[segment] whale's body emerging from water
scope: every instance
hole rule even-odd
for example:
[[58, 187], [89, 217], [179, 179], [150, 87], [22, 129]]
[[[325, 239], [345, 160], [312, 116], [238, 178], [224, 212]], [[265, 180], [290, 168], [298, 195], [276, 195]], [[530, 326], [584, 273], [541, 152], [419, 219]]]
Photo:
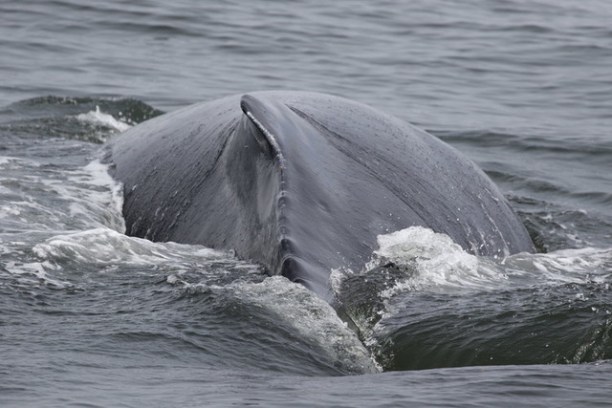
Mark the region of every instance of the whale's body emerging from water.
[[376, 236], [412, 226], [423, 226], [447, 235], [469, 252], [480, 255], [502, 255], [533, 250], [533, 245], [525, 229], [497, 188], [480, 169], [458, 152], [435, 137], [402, 121], [361, 104], [337, 97], [317, 93], [271, 91], [237, 95], [191, 106], [145, 122], [116, 137], [108, 146], [112, 175], [124, 184], [124, 214], [128, 234], [153, 240], [201, 244], [215, 248], [236, 250], [236, 255], [262, 263], [271, 274], [280, 274], [304, 284], [326, 299], [330, 300], [329, 277], [332, 268], [362, 269], [376, 248]]

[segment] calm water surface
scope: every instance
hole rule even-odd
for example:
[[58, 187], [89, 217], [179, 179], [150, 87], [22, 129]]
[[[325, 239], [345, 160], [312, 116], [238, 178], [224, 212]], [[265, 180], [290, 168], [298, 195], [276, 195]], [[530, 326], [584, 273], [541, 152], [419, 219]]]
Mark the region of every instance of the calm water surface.
[[[358, 1], [237, 2], [159, 1], [4, 1], [0, 2], [0, 404], [7, 407], [72, 406], [388, 406], [609, 406], [612, 390], [612, 178], [612, 5], [602, 0], [381, 1], [371, 4]], [[465, 253], [443, 237], [419, 228], [385, 236], [378, 253], [401, 266], [385, 274], [375, 272], [376, 261], [359, 271], [335, 271], [334, 287], [356, 327], [347, 327], [331, 307], [306, 290], [279, 277], [267, 277], [260, 267], [200, 246], [150, 242], [123, 235], [120, 190], [97, 160], [101, 142], [143, 120], [199, 101], [261, 89], [300, 89], [331, 93], [366, 103], [429, 130], [476, 161], [498, 184], [527, 227], [540, 252], [499, 259], [478, 258]]]

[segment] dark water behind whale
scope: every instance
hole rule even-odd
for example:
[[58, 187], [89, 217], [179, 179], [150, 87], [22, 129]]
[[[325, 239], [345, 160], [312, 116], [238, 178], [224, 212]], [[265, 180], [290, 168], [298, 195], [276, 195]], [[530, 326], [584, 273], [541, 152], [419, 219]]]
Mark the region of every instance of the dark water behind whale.
[[[369, 4], [353, 1], [245, 2], [75, 1], [0, 1], [0, 405], [5, 406], [407, 406], [608, 406], [612, 393], [612, 181], [612, 5], [605, 1], [386, 1]], [[138, 122], [191, 103], [258, 89], [303, 89], [332, 93], [363, 102], [428, 129], [475, 160], [498, 184], [528, 228], [542, 253], [497, 259], [475, 258], [429, 230], [410, 229], [380, 237], [380, 251], [362, 271], [334, 271], [334, 288], [357, 327], [347, 327], [329, 306], [300, 286], [278, 277], [267, 277], [258, 266], [203, 247], [149, 242], [124, 236], [118, 189], [95, 158], [102, 141]], [[378, 266], [389, 258], [399, 267], [381, 270]]]

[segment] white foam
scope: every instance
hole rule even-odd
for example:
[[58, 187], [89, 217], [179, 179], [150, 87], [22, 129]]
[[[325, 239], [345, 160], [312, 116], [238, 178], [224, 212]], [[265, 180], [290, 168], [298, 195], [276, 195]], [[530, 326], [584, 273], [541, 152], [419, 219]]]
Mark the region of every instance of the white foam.
[[2, 157], [0, 181], [0, 218], [10, 222], [12, 231], [40, 231], [83, 230], [100, 226], [107, 226], [122, 232], [126, 229], [122, 214], [122, 200], [121, 185], [113, 180], [108, 174], [106, 165], [101, 164], [99, 160], [95, 160], [83, 168], [61, 169], [54, 166], [43, 165], [35, 160], [9, 157]]
[[375, 259], [365, 267], [371, 269], [377, 265], [380, 258], [391, 261], [400, 265], [415, 265], [417, 273], [397, 282], [395, 286], [382, 293], [383, 297], [389, 297], [406, 290], [454, 291], [475, 290], [481, 290], [494, 287], [498, 287], [500, 282], [506, 279], [506, 275], [495, 268], [491, 268], [489, 263], [480, 258], [466, 252], [447, 235], [434, 232], [430, 229], [419, 227], [412, 227], [389, 234], [377, 236], [379, 249], [375, 251]]
[[110, 227], [120, 232], [125, 232], [125, 224], [122, 214], [123, 197], [121, 184], [114, 181], [107, 172], [107, 165], [101, 164], [98, 160], [94, 160], [82, 169], [63, 173], [64, 179], [42, 179], [38, 180], [47, 187], [48, 191], [53, 192], [67, 202], [68, 215], [85, 223], [84, 228], [90, 228], [100, 226]]
[[[122, 214], [123, 202], [123, 185], [111, 177], [108, 171], [109, 167], [98, 160], [94, 160], [83, 168], [92, 176], [88, 181], [90, 184], [106, 188], [110, 191], [110, 196], [111, 204], [116, 212], [117, 214]], [[125, 229], [125, 223], [123, 217], [120, 216], [121, 224], [119, 231], [124, 233]]]
[[17, 207], [13, 205], [0, 205], [0, 218], [7, 218], [15, 216], [19, 216], [21, 214], [21, 210]]
[[128, 129], [132, 127], [128, 124], [119, 120], [115, 119], [112, 115], [101, 112], [99, 106], [96, 106], [96, 110], [92, 111], [82, 114], [77, 115], [76, 118], [80, 121], [87, 123], [95, 125], [101, 125], [108, 128], [121, 132], [128, 130]]
[[199, 263], [212, 262], [228, 255], [205, 247], [172, 243], [155, 243], [147, 240], [134, 237], [129, 237], [110, 228], [96, 228], [89, 230], [53, 236], [45, 241], [34, 246], [31, 251], [40, 259], [51, 262], [51, 264], [64, 264], [68, 262], [72, 262], [102, 265], [114, 265], [119, 263], [123, 265], [151, 267], [169, 267], [169, 271], [186, 270], [192, 268]]
[[10, 165], [11, 167], [15, 166], [19, 168], [26, 166], [36, 168], [42, 166], [36, 161], [31, 159], [19, 157], [5, 156], [0, 156], [0, 166], [5, 166]]
[[605, 284], [612, 280], [612, 248], [588, 248], [560, 250], [545, 254], [531, 254], [521, 253], [506, 258], [500, 266], [504, 268], [507, 275], [518, 284], [543, 285], [548, 285], [576, 283], [576, 284], [593, 283]]
[[337, 295], [341, 292], [343, 283], [349, 275], [354, 272], [350, 270], [345, 268], [335, 268], [332, 269], [329, 277], [329, 281], [332, 292]]
[[366, 267], [372, 269], [381, 263], [389, 260], [399, 265], [410, 265], [417, 269], [415, 273], [398, 282], [380, 296], [388, 298], [405, 291], [464, 292], [495, 290], [506, 288], [529, 287], [536, 285], [551, 285], [571, 283], [580, 284], [590, 282], [599, 283], [609, 281], [612, 276], [610, 269], [612, 262], [612, 249], [589, 248], [561, 250], [545, 254], [520, 253], [501, 258], [479, 257], [467, 253], [447, 236], [422, 227], [413, 227], [385, 235], [378, 236], [379, 249], [374, 253], [374, 258]]
[[[522, 288], [541, 287], [562, 284], [583, 284], [587, 283], [608, 284], [612, 279], [612, 248], [587, 248], [562, 250], [544, 254], [519, 253], [502, 258], [488, 257], [478, 257], [467, 253], [447, 236], [422, 227], [413, 227], [385, 235], [378, 236], [379, 249], [375, 251], [373, 258], [366, 266], [366, 272], [390, 261], [399, 266], [405, 266], [405, 276], [394, 275], [392, 286], [378, 294], [380, 298], [389, 300], [406, 292], [425, 292], [467, 294], [474, 292]], [[329, 279], [336, 293], [341, 291], [342, 281], [353, 271], [335, 270]]]
[[40, 262], [32, 262], [22, 263], [11, 261], [5, 265], [6, 271], [12, 274], [20, 277], [20, 283], [41, 284], [52, 286], [58, 288], [65, 288], [73, 285], [69, 282], [53, 278], [48, 275], [46, 269], [47, 264]]

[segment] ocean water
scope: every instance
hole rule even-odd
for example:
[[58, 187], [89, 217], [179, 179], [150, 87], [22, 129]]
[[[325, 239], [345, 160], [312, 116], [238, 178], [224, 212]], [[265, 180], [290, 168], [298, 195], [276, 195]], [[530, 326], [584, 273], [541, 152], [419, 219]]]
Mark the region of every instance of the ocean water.
[[[601, 0], [336, 1], [140, 1], [0, 1], [0, 403], [1, 407], [279, 406], [366, 407], [417, 406], [609, 406], [612, 395], [612, 33], [612, 3]], [[496, 182], [530, 232], [539, 252], [494, 259], [470, 256], [444, 236], [416, 227], [379, 237], [379, 248], [362, 270], [337, 270], [332, 273], [334, 291], [354, 325], [347, 325], [329, 305], [298, 284], [266, 275], [260, 266], [202, 246], [152, 242], [124, 235], [120, 186], [109, 177], [98, 156], [103, 141], [151, 117], [194, 103], [233, 94], [266, 89], [298, 89], [331, 93], [363, 102], [424, 128], [469, 156]], [[382, 272], [377, 266], [390, 258], [398, 267]]]

